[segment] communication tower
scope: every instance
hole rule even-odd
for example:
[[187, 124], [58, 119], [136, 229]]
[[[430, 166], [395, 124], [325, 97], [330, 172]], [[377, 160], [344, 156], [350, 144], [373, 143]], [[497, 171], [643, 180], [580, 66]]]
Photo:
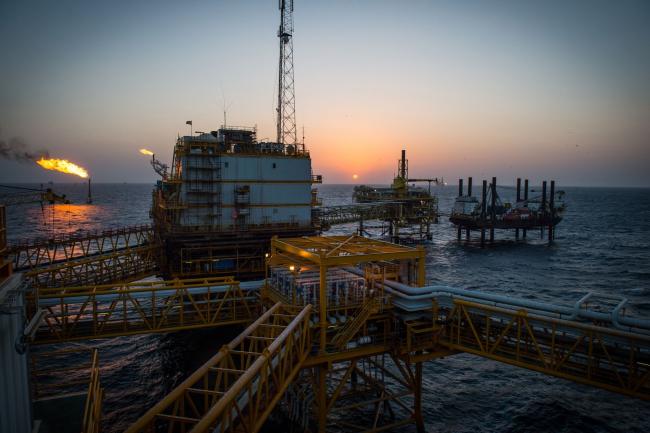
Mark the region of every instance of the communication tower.
[[291, 144], [295, 145], [297, 142], [297, 133], [295, 115], [294, 67], [293, 62], [293, 0], [279, 0], [279, 8], [281, 12], [281, 21], [278, 34], [280, 44], [279, 57], [278, 94], [277, 119], [277, 142], [283, 144]]

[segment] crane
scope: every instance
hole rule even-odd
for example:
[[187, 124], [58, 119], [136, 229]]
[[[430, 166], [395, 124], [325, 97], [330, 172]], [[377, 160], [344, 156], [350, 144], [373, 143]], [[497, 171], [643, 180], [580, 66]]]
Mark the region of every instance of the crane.
[[71, 202], [66, 198], [65, 194], [59, 195], [54, 192], [51, 188], [43, 189], [39, 189], [9, 185], [0, 185], [0, 187], [19, 191], [21, 192], [0, 193], [0, 204], [7, 206], [34, 203], [46, 203], [53, 204], [57, 203], [68, 204]]
[[155, 172], [159, 175], [160, 175], [163, 180], [167, 179], [167, 172], [169, 168], [167, 164], [162, 163], [162, 162], [155, 158], [155, 154], [152, 153], [152, 158], [150, 162], [151, 165]]

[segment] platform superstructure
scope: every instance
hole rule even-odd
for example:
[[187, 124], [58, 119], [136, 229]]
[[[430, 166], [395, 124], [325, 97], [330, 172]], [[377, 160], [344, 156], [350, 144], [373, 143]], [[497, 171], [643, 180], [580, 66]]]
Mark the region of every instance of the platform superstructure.
[[166, 260], [163, 264], [163, 273], [170, 276], [184, 276], [208, 274], [222, 274], [242, 276], [255, 276], [263, 273], [263, 258], [272, 234], [283, 236], [301, 236], [315, 233], [317, 222], [314, 218], [312, 184], [321, 182], [321, 177], [312, 175], [310, 154], [303, 145], [256, 141], [256, 128], [223, 127], [209, 133], [179, 137], [175, 145], [171, 171], [159, 181], [154, 191], [152, 214], [155, 230], [164, 246]]
[[264, 254], [268, 250], [271, 236], [302, 236], [315, 234], [319, 228], [317, 191], [312, 188], [312, 184], [322, 182], [322, 177], [313, 175], [310, 156], [303, 143], [299, 143], [296, 132], [293, 63], [293, 2], [282, 0], [279, 5], [281, 14], [279, 32], [279, 60], [277, 122], [277, 140], [273, 142], [257, 141], [257, 128], [224, 126], [214, 131], [179, 137], [175, 145], [171, 168], [152, 158], [152, 164], [161, 177], [154, 191], [152, 214], [155, 232], [163, 247], [161, 270], [164, 277], [182, 277], [208, 275], [235, 275], [239, 280], [264, 276]]

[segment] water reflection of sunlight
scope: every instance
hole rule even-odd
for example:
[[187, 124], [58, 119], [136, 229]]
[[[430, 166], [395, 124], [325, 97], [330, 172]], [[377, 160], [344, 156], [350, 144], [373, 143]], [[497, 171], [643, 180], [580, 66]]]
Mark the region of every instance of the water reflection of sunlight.
[[23, 221], [17, 221], [16, 228], [18, 237], [50, 237], [76, 233], [74, 232], [100, 229], [102, 218], [106, 211], [102, 206], [82, 204], [53, 204], [55, 205], [37, 206], [31, 206], [25, 209], [21, 212], [24, 217]]

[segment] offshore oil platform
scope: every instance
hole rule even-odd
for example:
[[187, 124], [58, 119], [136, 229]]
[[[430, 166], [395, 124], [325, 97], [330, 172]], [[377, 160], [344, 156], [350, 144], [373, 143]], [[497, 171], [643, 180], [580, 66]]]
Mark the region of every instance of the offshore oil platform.
[[[322, 182], [322, 178], [312, 174], [310, 156], [304, 145], [296, 142], [294, 122], [291, 126], [281, 126], [277, 142], [257, 142], [255, 128], [233, 127], [222, 126], [219, 130], [194, 136], [180, 137], [175, 145], [171, 170], [157, 170], [162, 176], [153, 193], [152, 212], [154, 234], [162, 246], [161, 271], [165, 278], [183, 278], [207, 275], [230, 275], [239, 278], [260, 278], [264, 276], [264, 254], [268, 251], [271, 236], [307, 236], [316, 234], [318, 221], [314, 205], [317, 199], [316, 190], [312, 190], [312, 184]], [[289, 120], [280, 114], [279, 123], [286, 124]]]
[[[322, 228], [327, 229], [334, 225], [355, 222], [359, 224], [357, 233], [361, 235], [369, 234], [364, 226], [364, 222], [371, 220], [377, 220], [383, 223], [380, 237], [388, 236], [392, 242], [398, 243], [411, 242], [420, 242], [432, 239], [431, 224], [437, 223], [439, 217], [437, 197], [431, 192], [431, 184], [439, 185], [445, 183], [437, 178], [427, 178], [421, 179], [409, 178], [408, 171], [408, 161], [406, 157], [406, 150], [402, 150], [401, 158], [398, 162], [397, 174], [389, 187], [380, 187], [361, 185], [354, 187], [353, 198], [358, 204], [354, 205], [332, 206], [323, 208], [319, 211]], [[418, 182], [428, 182], [428, 189], [415, 186]]]
[[470, 234], [472, 230], [480, 231], [480, 244], [484, 247], [486, 240], [486, 231], [489, 231], [489, 243], [495, 242], [495, 229], [515, 230], [515, 238], [519, 241], [520, 229], [524, 240], [529, 230], [539, 230], [542, 240], [544, 236], [544, 229], [548, 228], [548, 244], [552, 243], [555, 236], [555, 226], [561, 222], [566, 208], [564, 201], [564, 191], [555, 191], [555, 181], [550, 181], [550, 190], [547, 196], [547, 182], [543, 181], [540, 195], [529, 198], [529, 180], [525, 179], [522, 197], [521, 178], [517, 178], [516, 187], [516, 198], [514, 203], [502, 201], [497, 192], [497, 181], [495, 176], [488, 187], [487, 181], [483, 180], [482, 191], [480, 200], [472, 194], [472, 178], [468, 177], [467, 196], [463, 192], [463, 179], [459, 179], [459, 191], [449, 219], [458, 228], [457, 237], [460, 242], [464, 228], [466, 235], [466, 240], [470, 241]]
[[[244, 330], [132, 423], [126, 432], [259, 432], [273, 412], [283, 415], [288, 430], [312, 432], [362, 432], [399, 431], [410, 424], [423, 433], [423, 362], [465, 353], [650, 401], [650, 320], [627, 315], [627, 299], [588, 293], [571, 307], [426, 283], [426, 252], [423, 246], [407, 246], [353, 234], [342, 236], [318, 236], [319, 203], [311, 187], [315, 181], [306, 149], [296, 141], [293, 102], [293, 1], [281, 0], [278, 142], [257, 143], [254, 129], [221, 127], [218, 131], [178, 138], [171, 169], [152, 158], [162, 177], [153, 192], [152, 225], [37, 239], [16, 245], [7, 245], [4, 207], [0, 207], [0, 370], [0, 432], [98, 432], [102, 430], [102, 400], [110, 390], [103, 388], [101, 362], [97, 348], [57, 350], [57, 344], [140, 334], [239, 326]], [[64, 369], [47, 360], [59, 357], [67, 359]], [[404, 198], [409, 198], [404, 182], [396, 185]], [[412, 201], [432, 202], [416, 191]]]

